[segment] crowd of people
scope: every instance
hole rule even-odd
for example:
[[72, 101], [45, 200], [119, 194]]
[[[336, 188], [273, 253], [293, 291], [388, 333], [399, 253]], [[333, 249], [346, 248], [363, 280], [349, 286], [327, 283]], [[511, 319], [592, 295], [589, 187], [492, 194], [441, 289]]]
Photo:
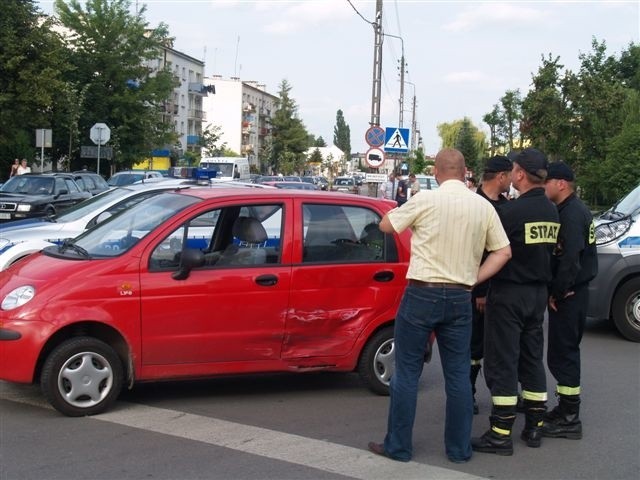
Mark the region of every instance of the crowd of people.
[[[589, 282], [598, 273], [593, 216], [575, 192], [575, 174], [565, 162], [550, 163], [540, 150], [529, 148], [509, 156], [494, 156], [486, 163], [480, 185], [469, 188], [464, 157], [456, 149], [444, 149], [436, 155], [434, 173], [440, 188], [424, 193], [413, 191], [411, 176], [408, 181], [391, 176], [384, 189], [384, 198], [395, 198], [399, 205], [380, 221], [380, 230], [389, 233], [410, 229], [412, 233], [407, 285], [395, 319], [394, 336], [396, 369], [391, 381], [387, 430], [383, 443], [369, 442], [368, 450], [398, 461], [409, 461], [413, 454], [412, 435], [417, 406], [418, 383], [424, 365], [423, 356], [429, 337], [435, 332], [445, 383], [446, 402], [444, 448], [449, 461], [460, 463], [469, 461], [473, 452], [513, 455], [512, 429], [518, 412], [524, 413], [525, 424], [520, 436], [527, 447], [541, 447], [542, 437], [582, 438], [582, 424], [578, 414], [581, 400], [580, 373], [580, 345], [585, 325]], [[473, 415], [480, 412], [475, 397], [478, 374], [482, 368], [492, 401], [488, 430], [479, 437], [471, 438]], [[548, 311], [547, 367], [555, 379], [558, 404], [548, 412], [543, 325]], [[512, 188], [518, 191], [517, 198], [510, 200]]]

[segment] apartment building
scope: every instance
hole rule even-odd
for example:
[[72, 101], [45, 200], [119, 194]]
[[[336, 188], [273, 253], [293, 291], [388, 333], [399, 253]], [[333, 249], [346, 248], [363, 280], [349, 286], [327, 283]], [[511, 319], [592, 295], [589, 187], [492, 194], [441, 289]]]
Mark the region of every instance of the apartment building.
[[203, 99], [216, 91], [204, 85], [204, 62], [166, 46], [163, 50], [162, 57], [152, 62], [149, 66], [156, 71], [166, 68], [172, 71], [179, 84], [173, 91], [170, 98], [165, 101], [161, 111], [164, 121], [173, 124], [174, 130], [179, 136], [178, 145], [174, 146], [183, 152], [189, 151], [200, 152], [199, 142], [203, 129], [203, 123], [206, 119], [203, 103]]
[[220, 127], [221, 142], [226, 142], [227, 148], [248, 158], [249, 164], [259, 169], [264, 147], [271, 134], [271, 120], [275, 113], [278, 97], [268, 93], [265, 85], [254, 81], [241, 81], [238, 77], [224, 78], [218, 75], [204, 78], [205, 88], [213, 88], [216, 94], [205, 97], [203, 101], [205, 115], [204, 128]]

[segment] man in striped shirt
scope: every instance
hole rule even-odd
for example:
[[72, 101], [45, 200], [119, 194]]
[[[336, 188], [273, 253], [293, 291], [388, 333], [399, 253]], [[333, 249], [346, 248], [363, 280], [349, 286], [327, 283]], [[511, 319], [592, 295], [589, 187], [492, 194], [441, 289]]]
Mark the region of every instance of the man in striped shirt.
[[[466, 170], [463, 154], [454, 149], [444, 149], [435, 158], [435, 175], [440, 187], [412, 197], [406, 204], [391, 211], [382, 220], [379, 227], [384, 233], [401, 232], [408, 228], [412, 230], [411, 255], [407, 276], [408, 283], [396, 316], [394, 336], [396, 369], [390, 385], [390, 402], [387, 433], [383, 444], [369, 442], [369, 450], [398, 461], [409, 461], [412, 456], [412, 433], [416, 409], [418, 382], [422, 372], [425, 346], [431, 333], [435, 331], [441, 358], [447, 396], [445, 428], [445, 448], [448, 458], [454, 462], [467, 462], [471, 456], [472, 395], [470, 381], [471, 287], [495, 274], [511, 257], [509, 242], [496, 211], [488, 201], [468, 189], [464, 183]], [[480, 267], [484, 249], [491, 253]]]

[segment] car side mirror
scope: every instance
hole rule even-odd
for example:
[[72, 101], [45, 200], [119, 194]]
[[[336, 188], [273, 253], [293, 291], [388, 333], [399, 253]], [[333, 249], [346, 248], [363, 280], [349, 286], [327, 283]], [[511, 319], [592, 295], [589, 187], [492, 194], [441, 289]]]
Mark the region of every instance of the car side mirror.
[[54, 198], [58, 198], [59, 197], [62, 195], [66, 195], [70, 192], [69, 191], [65, 189], [61, 189], [63, 190], [58, 191]]
[[186, 248], [181, 252], [179, 269], [171, 275], [174, 280], [183, 280], [187, 278], [193, 268], [197, 268], [203, 266], [205, 262], [205, 257], [203, 252], [197, 249]]

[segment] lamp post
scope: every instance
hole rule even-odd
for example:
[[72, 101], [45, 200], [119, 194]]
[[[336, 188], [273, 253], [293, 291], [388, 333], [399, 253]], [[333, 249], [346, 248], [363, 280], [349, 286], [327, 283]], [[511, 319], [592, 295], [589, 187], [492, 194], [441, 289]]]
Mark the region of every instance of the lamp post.
[[417, 124], [416, 123], [416, 94], [415, 83], [408, 81], [405, 82], [413, 87], [412, 115], [411, 134], [411, 151], [415, 151], [416, 147]]

